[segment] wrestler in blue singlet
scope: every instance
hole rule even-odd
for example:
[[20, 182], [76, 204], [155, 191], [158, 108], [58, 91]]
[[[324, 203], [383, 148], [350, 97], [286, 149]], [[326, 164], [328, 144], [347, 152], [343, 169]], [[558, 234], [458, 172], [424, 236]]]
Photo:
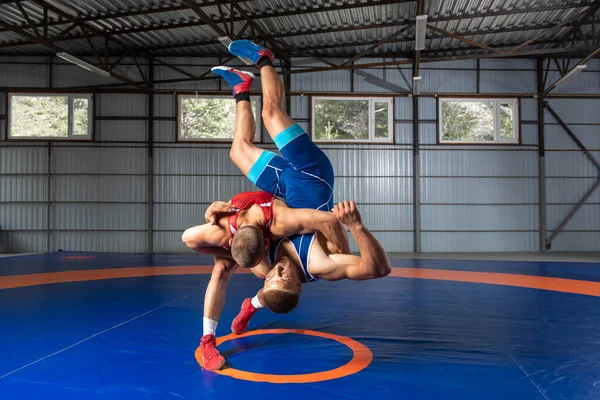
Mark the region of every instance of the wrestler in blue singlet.
[[[294, 124], [276, 136], [274, 140], [283, 157], [269, 151], [264, 151], [248, 174], [248, 179], [262, 190], [284, 199], [287, 205], [292, 208], [311, 208], [324, 211], [331, 211], [333, 207], [334, 172], [330, 160], [312, 141], [307, 134], [298, 124]], [[308, 265], [310, 249], [317, 234], [297, 235], [272, 242], [269, 251], [269, 258], [272, 264], [278, 248], [282, 240], [288, 240], [293, 243], [298, 255], [308, 282], [317, 280], [308, 272]]]

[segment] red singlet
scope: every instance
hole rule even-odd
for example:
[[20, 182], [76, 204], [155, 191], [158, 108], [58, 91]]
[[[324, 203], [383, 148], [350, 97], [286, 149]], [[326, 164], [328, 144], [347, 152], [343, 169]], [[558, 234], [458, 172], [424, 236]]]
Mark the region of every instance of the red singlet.
[[254, 205], [258, 205], [261, 209], [263, 213], [265, 221], [264, 233], [265, 241], [267, 245], [270, 239], [270, 228], [273, 218], [273, 204], [275, 196], [266, 192], [260, 191], [254, 192], [242, 192], [232, 198], [230, 202], [236, 208], [236, 212], [228, 216], [228, 224], [231, 234], [234, 236], [238, 229], [237, 221], [239, 212], [250, 208]]

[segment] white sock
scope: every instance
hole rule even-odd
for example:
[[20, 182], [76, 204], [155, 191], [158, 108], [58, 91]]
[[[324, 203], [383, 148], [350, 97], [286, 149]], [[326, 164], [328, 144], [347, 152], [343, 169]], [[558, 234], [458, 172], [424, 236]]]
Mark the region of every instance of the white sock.
[[256, 309], [259, 309], [264, 307], [260, 302], [258, 298], [258, 295], [256, 295], [251, 301], [252, 306]]
[[203, 335], [207, 335], [211, 334], [215, 336], [218, 323], [218, 321], [215, 321], [209, 318], [203, 317]]

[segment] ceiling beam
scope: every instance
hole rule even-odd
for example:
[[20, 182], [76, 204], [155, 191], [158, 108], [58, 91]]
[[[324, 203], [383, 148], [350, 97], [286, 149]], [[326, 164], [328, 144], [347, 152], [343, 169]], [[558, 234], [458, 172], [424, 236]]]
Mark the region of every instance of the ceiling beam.
[[[516, 9], [460, 15], [428, 18], [428, 23], [470, 19], [548, 11], [554, 11], [564, 9], [581, 8], [596, 5], [597, 1], [590, 0], [577, 4], [559, 4], [555, 5]], [[292, 15], [302, 15], [346, 9], [359, 9], [365, 7], [413, 2], [415, 0], [373, 0], [367, 3], [347, 4], [339, 4], [325, 8], [317, 6], [294, 10], [280, 11], [254, 15], [248, 15], [252, 20], [274, 18]], [[370, 25], [337, 27], [318, 31], [306, 31], [282, 32], [271, 36], [279, 38], [333, 32], [392, 27], [412, 23], [409, 21], [394, 21], [390, 22]], [[172, 24], [158, 25], [147, 27], [136, 27], [122, 30], [102, 31], [103, 35], [110, 36], [141, 32], [156, 31], [206, 25], [206, 22], [192, 21], [184, 21]], [[84, 18], [75, 18], [77, 22], [97, 21], [105, 18], [118, 18], [119, 13], [115, 13], [112, 17], [108, 14], [97, 19]], [[212, 19], [215, 24], [230, 22], [231, 18]], [[61, 40], [68, 40], [83, 39], [83, 35], [75, 35]], [[21, 42], [12, 44], [11, 47], [22, 45], [29, 45], [34, 43]], [[233, 17], [233, 21], [247, 21], [243, 16]], [[197, 4], [198, 6], [217, 5], [216, 0], [209, 3]], [[178, 6], [176, 10], [187, 9], [188, 5]], [[120, 13], [125, 16], [138, 15], [134, 13]], [[240, 0], [236, 3], [246, 2], [250, 0]], [[69, 23], [62, 20], [61, 24]], [[162, 10], [169, 9], [162, 6]], [[55, 25], [51, 22], [50, 26]]]
[[[46, 39], [41, 37], [37, 37], [30, 33], [25, 31], [17, 26], [13, 26], [1, 20], [0, 21], [0, 26], [11, 31], [29, 39], [38, 42], [36, 43], [45, 47], [54, 52], [64, 52], [65, 50], [56, 45], [50, 41]], [[108, 73], [112, 77], [116, 79], [121, 81], [126, 84], [137, 88], [141, 90], [146, 90], [147, 88], [123, 76], [112, 71], [106, 69], [101, 66], [95, 65], [98, 68]]]
[[[561, 76], [564, 76], [577, 68], [578, 66], [586, 64], [587, 62], [598, 55], [600, 55], [600, 47], [599, 47], [594, 50], [594, 51], [574, 65], [569, 71], [565, 72], [566, 73]], [[557, 83], [562, 79], [562, 77], [552, 84], [546, 89], [543, 92], [539, 93], [538, 97], [544, 97], [557, 87]]]
[[484, 44], [479, 43], [473, 40], [468, 39], [460, 35], [438, 28], [428, 24], [427, 27], [429, 29], [442, 34], [442, 35], [450, 37], [458, 40], [468, 44], [474, 47], [477, 47], [494, 52], [497, 52], [498, 50]]
[[593, 14], [600, 6], [600, 1], [596, 1], [597, 4], [569, 18], [568, 18], [556, 25], [552, 28], [541, 33], [526, 41], [510, 50], [509, 53], [513, 53], [533, 43], [543, 37], [549, 34], [558, 30], [567, 25], [576, 23], [590, 14], [590, 10]]

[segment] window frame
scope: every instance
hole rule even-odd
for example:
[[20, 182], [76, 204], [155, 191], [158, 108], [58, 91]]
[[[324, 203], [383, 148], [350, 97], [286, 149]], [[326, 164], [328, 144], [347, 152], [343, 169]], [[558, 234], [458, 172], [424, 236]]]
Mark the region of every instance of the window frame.
[[[49, 93], [27, 92], [6, 92], [6, 140], [19, 141], [94, 141], [94, 99], [95, 97], [93, 93]], [[68, 97], [68, 137], [63, 137], [51, 136], [45, 137], [23, 136], [12, 136], [12, 99], [15, 97]], [[74, 99], [88, 99], [88, 135], [74, 135]]]
[[[520, 116], [520, 99], [515, 97], [461, 97], [459, 98], [438, 96], [437, 101], [437, 144], [444, 145], [521, 145]], [[443, 140], [443, 131], [442, 127], [443, 121], [442, 108], [443, 102], [487, 102], [494, 102], [494, 140], [490, 141], [469, 141]], [[500, 104], [513, 104], [513, 131], [515, 135], [512, 139], [501, 139], [500, 124]]]
[[[230, 95], [201, 95], [182, 93], [176, 93], [176, 142], [187, 143], [193, 143], [197, 142], [206, 143], [228, 143], [232, 142], [233, 138], [225, 138], [221, 139], [217, 138], [182, 138], [180, 134], [181, 126], [181, 103], [182, 99], [194, 98], [205, 99], [227, 99], [236, 100]], [[251, 96], [250, 98], [251, 102], [256, 99], [257, 103], [256, 110], [253, 110], [255, 114], [256, 130], [254, 141], [256, 143], [262, 143], [262, 117], [261, 113], [262, 109], [262, 96]], [[232, 133], [234, 127], [232, 125]]]
[[[316, 143], [339, 143], [350, 144], [354, 143], [361, 144], [393, 144], [395, 140], [395, 123], [394, 114], [395, 108], [394, 101], [394, 97], [383, 96], [381, 97], [329, 96], [312, 96], [311, 101], [310, 125], [312, 141]], [[369, 133], [369, 139], [317, 139], [315, 129], [316, 118], [315, 107], [316, 100], [337, 100], [341, 101], [348, 100], [369, 100], [369, 121], [368, 125]], [[375, 103], [384, 103], [388, 103], [388, 137], [384, 138], [375, 138], [375, 115], [374, 111]]]

